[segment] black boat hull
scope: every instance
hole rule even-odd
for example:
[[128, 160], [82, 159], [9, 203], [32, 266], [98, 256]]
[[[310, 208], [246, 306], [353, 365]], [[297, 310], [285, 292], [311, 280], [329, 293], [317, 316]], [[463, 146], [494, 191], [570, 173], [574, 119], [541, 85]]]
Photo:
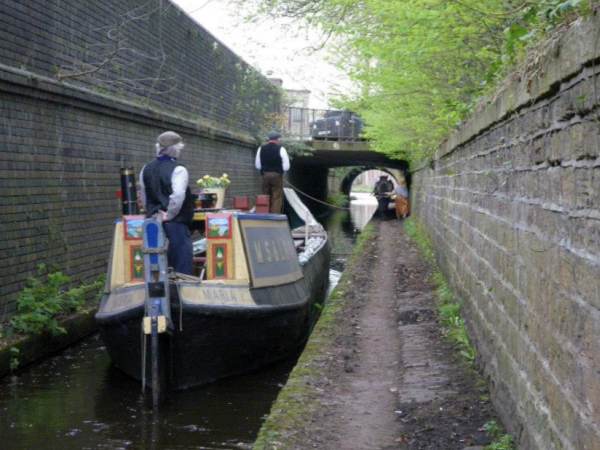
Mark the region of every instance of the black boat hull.
[[[183, 389], [208, 383], [218, 379], [248, 372], [290, 356], [297, 352], [305, 342], [320, 309], [314, 306], [325, 299], [328, 282], [329, 247], [326, 243], [302, 268], [304, 277], [296, 282], [281, 286], [250, 290], [256, 306], [248, 307], [190, 304], [183, 303], [182, 312], [176, 289], [171, 290], [173, 329], [161, 335], [160, 358], [166, 380], [162, 380], [172, 389]], [[118, 315], [97, 318], [102, 336], [113, 364], [132, 377], [142, 379], [142, 358], [144, 347], [141, 328], [143, 306]], [[150, 357], [146, 361], [146, 384], [151, 384]], [[147, 347], [151, 343], [147, 337]]]

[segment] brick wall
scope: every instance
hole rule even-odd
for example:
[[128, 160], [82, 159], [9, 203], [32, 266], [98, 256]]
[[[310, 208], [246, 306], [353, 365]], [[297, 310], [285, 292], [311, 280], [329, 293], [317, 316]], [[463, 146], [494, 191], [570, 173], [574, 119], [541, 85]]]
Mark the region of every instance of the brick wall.
[[573, 27], [555, 43], [532, 75], [512, 79], [507, 88], [463, 125], [439, 150], [432, 165], [415, 172], [413, 180], [414, 215], [427, 226], [436, 245], [440, 263], [455, 290], [464, 298], [469, 330], [480, 353], [482, 363], [492, 382], [494, 399], [510, 429], [518, 435], [519, 449], [600, 449], [600, 146], [598, 70], [600, 20], [596, 18]]
[[[152, 77], [157, 64], [121, 66], [123, 59], [91, 77], [58, 81], [55, 71], [85, 47], [93, 48], [103, 30], [122, 19], [122, 15], [135, 10], [141, 17], [153, 3], [144, 1], [79, 1], [69, 0], [16, 2], [0, 0], [0, 211], [0, 257], [3, 269], [0, 273], [0, 321], [7, 319], [14, 310], [14, 300], [25, 279], [33, 273], [38, 263], [50, 263], [80, 280], [91, 280], [105, 271], [114, 219], [120, 214], [120, 205], [114, 194], [119, 188], [119, 167], [132, 165], [138, 173], [144, 163], [153, 158], [156, 135], [168, 128], [181, 133], [187, 145], [180, 160], [188, 167], [192, 181], [207, 173], [215, 175], [227, 172], [232, 180], [228, 195], [256, 194], [261, 186], [253, 165], [258, 116], [275, 108], [276, 93], [266, 79], [251, 71], [241, 71], [245, 64], [167, 1], [162, 1], [162, 20], [170, 31], [164, 33], [163, 42], [168, 61], [161, 76], [177, 89], [164, 94], [144, 83], [127, 86], [106, 81]], [[133, 21], [127, 29], [128, 44], [149, 54], [159, 45], [154, 40], [158, 12], [151, 9], [147, 17]], [[254, 112], [240, 107], [239, 99], [249, 104]]]
[[175, 113], [193, 120], [200, 118], [253, 133], [265, 113], [272, 113], [277, 109], [278, 91], [253, 69], [168, 0], [11, 0], [0, 0], [0, 63], [57, 79], [69, 84], [128, 100], [137, 104]]

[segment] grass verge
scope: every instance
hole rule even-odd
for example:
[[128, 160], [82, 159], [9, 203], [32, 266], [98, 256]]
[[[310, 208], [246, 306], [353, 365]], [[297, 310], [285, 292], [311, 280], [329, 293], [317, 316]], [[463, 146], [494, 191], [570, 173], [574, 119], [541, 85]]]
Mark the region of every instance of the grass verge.
[[418, 246], [427, 262], [432, 266], [434, 271], [432, 278], [436, 291], [438, 312], [441, 322], [444, 327], [444, 334], [458, 349], [463, 358], [471, 364], [475, 361], [476, 351], [469, 339], [464, 320], [461, 315], [462, 304], [462, 300], [456, 297], [450, 288], [446, 279], [436, 262], [433, 245], [428, 235], [423, 226], [418, 223], [413, 217], [404, 222], [404, 227], [407, 234]]
[[305, 348], [296, 365], [273, 405], [269, 415], [260, 430], [253, 447], [254, 450], [281, 450], [289, 447], [294, 438], [295, 431], [309, 428], [311, 418], [314, 412], [319, 408], [318, 399], [319, 394], [312, 382], [319, 379], [323, 372], [323, 363], [327, 349], [331, 347], [339, 331], [341, 321], [340, 316], [346, 304], [346, 293], [350, 286], [351, 273], [357, 259], [364, 254], [366, 243], [373, 240], [376, 231], [372, 225], [368, 225], [360, 235], [340, 281], [326, 302], [320, 317], [309, 339]]
[[[469, 365], [473, 365], [476, 355], [476, 351], [469, 338], [461, 312], [463, 302], [452, 291], [435, 258], [435, 254], [432, 242], [425, 228], [415, 219], [412, 217], [404, 221], [404, 228], [407, 234], [418, 246], [424, 258], [433, 268], [432, 280], [435, 286], [437, 299], [437, 307], [439, 316], [444, 329], [444, 334], [457, 348], [460, 354]], [[511, 450], [515, 449], [513, 439], [511, 435], [503, 433], [501, 426], [495, 421], [490, 421], [484, 425], [484, 429], [494, 441], [483, 449], [488, 450]]]

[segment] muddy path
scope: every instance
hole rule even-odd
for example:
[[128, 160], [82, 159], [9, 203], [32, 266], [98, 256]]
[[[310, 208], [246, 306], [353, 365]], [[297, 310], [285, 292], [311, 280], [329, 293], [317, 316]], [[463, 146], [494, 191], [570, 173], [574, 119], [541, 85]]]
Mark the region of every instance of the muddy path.
[[[398, 221], [378, 221], [376, 235], [365, 247], [349, 272], [344, 294], [344, 306], [335, 324], [334, 338], [311, 364], [317, 368], [301, 382], [312, 389], [301, 401], [319, 405], [307, 413], [306, 422], [287, 434], [283, 433], [263, 448], [308, 448], [362, 450], [383, 449], [461, 449], [488, 444], [490, 440], [481, 427], [488, 421], [495, 418], [485, 383], [475, 370], [462, 361], [453, 347], [444, 337], [437, 318], [433, 287], [429, 280], [430, 270]], [[287, 405], [276, 405], [284, 415]]]

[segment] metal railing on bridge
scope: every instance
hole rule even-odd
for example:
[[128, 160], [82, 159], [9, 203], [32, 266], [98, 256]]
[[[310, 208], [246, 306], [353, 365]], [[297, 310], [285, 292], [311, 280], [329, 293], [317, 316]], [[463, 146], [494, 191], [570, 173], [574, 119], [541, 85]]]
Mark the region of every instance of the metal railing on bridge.
[[346, 110], [336, 110], [316, 109], [296, 107], [285, 107], [282, 112], [281, 125], [284, 137], [288, 139], [302, 140], [306, 141], [311, 140], [336, 140], [353, 141], [360, 140], [360, 135], [363, 128], [363, 121], [355, 114]]

